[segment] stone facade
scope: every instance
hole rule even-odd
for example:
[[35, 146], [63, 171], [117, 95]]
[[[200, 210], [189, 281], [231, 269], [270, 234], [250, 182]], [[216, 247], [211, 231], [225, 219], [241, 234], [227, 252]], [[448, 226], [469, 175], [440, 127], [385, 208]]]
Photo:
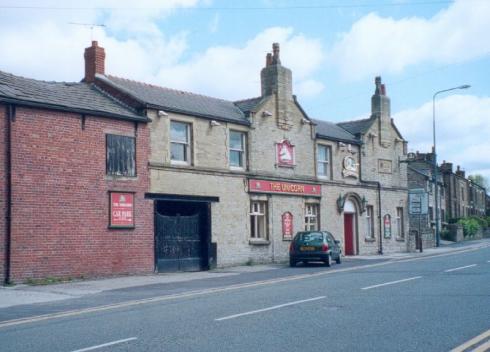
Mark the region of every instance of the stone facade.
[[[344, 201], [354, 204], [354, 254], [375, 254], [381, 252], [406, 251], [408, 234], [406, 165], [398, 163], [404, 155], [404, 141], [389, 116], [389, 100], [385, 95], [381, 99], [386, 102], [372, 115], [373, 124], [359, 139], [353, 138], [352, 144], [341, 142], [335, 138], [321, 137], [316, 133], [317, 126], [304, 112], [292, 94], [291, 71], [280, 64], [278, 47], [274, 45], [274, 53], [267, 56], [265, 68], [261, 72], [263, 95], [243, 124], [220, 121], [219, 125], [194, 115], [168, 112], [163, 118], [157, 109], [149, 110], [147, 115], [151, 118], [150, 193], [219, 198], [219, 202], [212, 203], [212, 242], [217, 244], [217, 266], [224, 266], [254, 262], [274, 262], [287, 260], [290, 240], [283, 240], [281, 216], [287, 212], [292, 213], [294, 233], [305, 229], [305, 213], [307, 205], [318, 204], [319, 229], [330, 231], [344, 245], [344, 210], [338, 203]], [[290, 182], [321, 186], [321, 196], [257, 193], [248, 190], [251, 179], [269, 180], [275, 182]], [[170, 125], [172, 121], [185, 122], [191, 126], [191, 159], [188, 165], [172, 164], [170, 150]], [[252, 201], [265, 201], [267, 206], [267, 237], [261, 241], [251, 237], [250, 211]], [[246, 166], [241, 169], [230, 168], [229, 131], [241, 131], [246, 133]], [[294, 167], [284, 167], [278, 165], [276, 145], [286, 139], [294, 148]], [[317, 150], [320, 145], [328, 147], [330, 152], [330, 175], [326, 178], [317, 174]], [[347, 156], [353, 158], [357, 174], [353, 176], [345, 176], [344, 160]], [[371, 234], [367, 233], [366, 206], [374, 210], [372, 222], [374, 227]], [[385, 237], [383, 219], [385, 215], [391, 216], [391, 233], [387, 232]], [[380, 159], [392, 165], [390, 170], [377, 168]], [[401, 209], [401, 219], [397, 220], [397, 208]], [[381, 210], [377, 198], [381, 191]], [[398, 232], [397, 221], [404, 222]]]

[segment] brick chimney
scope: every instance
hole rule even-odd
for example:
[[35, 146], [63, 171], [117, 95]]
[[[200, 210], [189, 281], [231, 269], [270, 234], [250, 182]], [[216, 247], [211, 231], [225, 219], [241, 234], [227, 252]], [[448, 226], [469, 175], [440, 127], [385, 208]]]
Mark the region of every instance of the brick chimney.
[[465, 178], [465, 171], [461, 169], [459, 165], [458, 164], [455, 174], [460, 177]]
[[292, 95], [292, 74], [291, 70], [281, 65], [280, 54], [280, 48], [278, 43], [273, 43], [273, 49], [272, 54], [268, 53], [266, 56], [266, 66], [261, 71], [261, 92], [262, 96], [268, 96], [277, 93], [282, 99], [293, 100]]
[[375, 79], [375, 92], [371, 99], [372, 116], [373, 114], [385, 120], [389, 120], [390, 116], [390, 100], [386, 93], [386, 85], [381, 83], [381, 77], [377, 76]]
[[95, 81], [95, 75], [100, 74], [105, 75], [105, 52], [104, 48], [98, 46], [98, 41], [92, 41], [91, 47], [86, 48], [84, 53], [85, 63], [85, 76], [83, 81], [87, 83], [91, 83]]

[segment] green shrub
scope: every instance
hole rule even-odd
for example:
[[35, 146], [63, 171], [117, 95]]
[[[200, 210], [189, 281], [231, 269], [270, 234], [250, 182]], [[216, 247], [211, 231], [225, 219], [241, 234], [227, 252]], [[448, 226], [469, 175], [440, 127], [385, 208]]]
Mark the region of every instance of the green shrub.
[[487, 222], [487, 227], [490, 227], [490, 216], [486, 216], [485, 218]]
[[443, 228], [445, 229], [442, 229], [440, 234], [442, 239], [445, 240], [451, 240], [450, 232], [447, 228]]
[[481, 227], [480, 222], [474, 218], [462, 218], [457, 222], [463, 226], [463, 229], [464, 237], [473, 237]]
[[476, 220], [479, 224], [481, 228], [485, 228], [488, 227], [488, 223], [486, 219], [487, 218], [475, 216], [471, 216], [470, 219], [472, 219]]

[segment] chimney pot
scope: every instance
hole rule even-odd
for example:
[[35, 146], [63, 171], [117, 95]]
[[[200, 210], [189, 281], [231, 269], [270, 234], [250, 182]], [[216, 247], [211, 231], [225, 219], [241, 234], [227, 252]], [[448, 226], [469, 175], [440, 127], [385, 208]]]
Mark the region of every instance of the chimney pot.
[[273, 50], [272, 63], [275, 64], [281, 64], [280, 57], [280, 48], [279, 43], [273, 43]]
[[271, 64], [272, 66], [272, 54], [270, 53], [269, 52], [266, 56], [266, 67], [270, 66]]

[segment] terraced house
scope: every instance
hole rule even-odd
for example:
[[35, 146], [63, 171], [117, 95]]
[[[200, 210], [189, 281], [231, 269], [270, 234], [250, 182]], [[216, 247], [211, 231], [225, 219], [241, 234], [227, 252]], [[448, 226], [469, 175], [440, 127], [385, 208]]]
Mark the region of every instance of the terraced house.
[[[119, 221], [123, 231], [111, 230], [111, 242], [125, 243], [127, 251], [138, 246], [144, 265], [135, 267], [135, 271], [205, 270], [212, 267], [257, 262], [278, 262], [287, 258], [290, 241], [297, 230], [329, 230], [342, 244], [345, 255], [368, 254], [407, 250], [408, 240], [406, 164], [401, 162], [406, 156], [406, 143], [390, 116], [390, 101], [380, 77], [375, 78], [375, 91], [371, 100], [371, 115], [362, 120], [336, 124], [309, 117], [292, 92], [292, 72], [281, 64], [279, 44], [274, 44], [261, 72], [261, 96], [238, 101], [229, 101], [147, 84], [109, 75], [105, 71], [105, 51], [94, 41], [85, 53], [86, 76], [84, 82], [92, 91], [143, 121], [148, 121], [148, 139], [136, 140], [136, 163], [140, 168], [135, 174], [118, 173], [122, 181], [131, 183], [135, 176], [145, 186], [145, 202], [141, 200], [128, 207], [132, 211], [145, 213], [134, 217], [132, 224], [136, 230], [151, 223], [151, 240], [138, 241], [124, 217], [112, 215], [112, 208], [123, 211], [125, 203], [116, 205], [107, 194], [79, 193], [80, 198], [94, 197], [107, 200], [97, 210], [101, 222]], [[118, 156], [130, 156], [122, 141], [107, 141], [108, 145], [114, 142]], [[119, 254], [119, 249], [107, 250], [100, 254], [112, 263]], [[134, 127], [132, 134], [140, 136], [140, 128]], [[45, 253], [46, 257], [59, 255], [54, 251]], [[125, 193], [124, 186], [113, 190]]]

